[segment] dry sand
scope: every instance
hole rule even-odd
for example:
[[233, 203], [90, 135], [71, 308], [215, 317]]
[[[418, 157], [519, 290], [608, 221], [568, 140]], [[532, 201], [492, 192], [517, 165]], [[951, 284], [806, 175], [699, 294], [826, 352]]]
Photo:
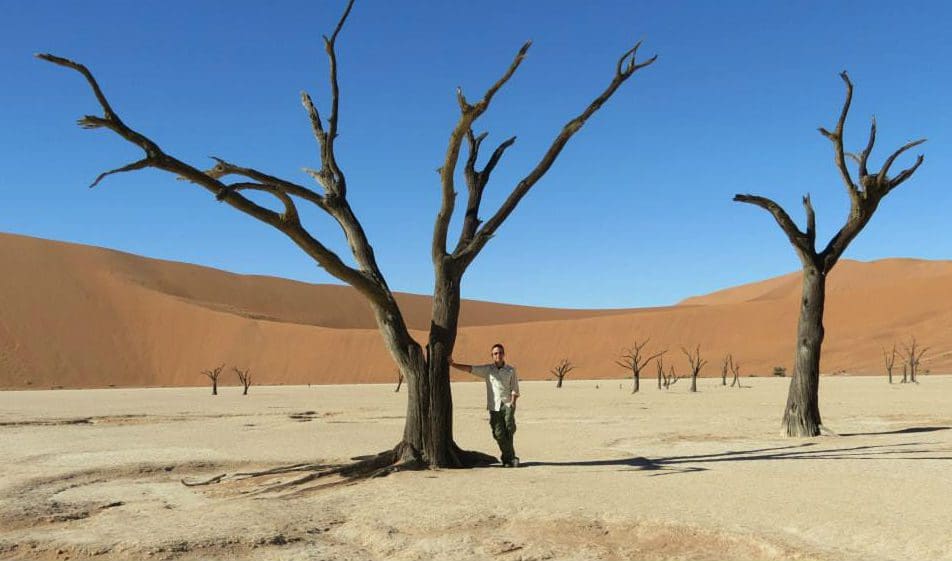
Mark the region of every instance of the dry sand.
[[[952, 377], [928, 375], [917, 385], [888, 385], [882, 377], [825, 377], [821, 382], [821, 409], [827, 426], [841, 435], [799, 440], [777, 436], [787, 380], [744, 377], [745, 389], [721, 387], [719, 380], [701, 380], [698, 394], [689, 394], [685, 380], [662, 392], [646, 379], [639, 394], [631, 395], [629, 382], [568, 380], [560, 391], [551, 383], [525, 382], [515, 443], [526, 467], [410, 472], [348, 485], [307, 484], [285, 493], [254, 493], [273, 481], [262, 478], [202, 487], [184, 487], [178, 480], [298, 462], [335, 462], [393, 446], [401, 431], [405, 397], [390, 385], [254, 387], [246, 398], [233, 386], [212, 398], [207, 388], [2, 392], [0, 401], [0, 559], [153, 559], [394, 560], [431, 559], [572, 560], [685, 559], [952, 560]], [[481, 383], [454, 384], [456, 439], [465, 447], [496, 452], [486, 421]]]

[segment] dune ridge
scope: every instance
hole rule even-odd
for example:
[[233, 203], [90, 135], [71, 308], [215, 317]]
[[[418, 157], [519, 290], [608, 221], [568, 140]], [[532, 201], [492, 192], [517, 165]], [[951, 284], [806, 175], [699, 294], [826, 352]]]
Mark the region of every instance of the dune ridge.
[[[259, 384], [395, 382], [395, 371], [363, 298], [349, 287], [310, 284], [271, 277], [240, 275], [200, 266], [152, 259], [106, 249], [0, 233], [0, 258], [5, 265], [0, 281], [0, 388], [203, 385], [200, 370], [222, 363], [252, 369]], [[669, 349], [664, 361], [684, 375], [687, 363], [678, 347], [699, 345], [709, 362], [701, 375], [720, 375], [720, 360], [730, 351], [742, 364], [742, 374], [766, 375], [776, 364], [790, 367], [798, 309], [799, 272], [687, 299], [675, 306], [638, 309], [591, 310], [555, 309], [471, 301], [463, 302], [456, 359], [470, 362], [483, 361], [492, 342], [505, 341], [512, 361], [525, 379], [544, 379], [556, 361], [564, 356], [578, 365], [575, 378], [625, 379], [626, 373], [613, 363], [620, 351], [636, 338], [651, 337], [651, 349]], [[952, 372], [952, 261], [886, 259], [867, 263], [845, 260], [830, 274], [822, 371], [881, 374], [881, 348], [914, 335], [931, 350], [922, 367], [933, 372]], [[421, 341], [429, 321], [429, 296], [398, 294], [397, 299], [415, 336]], [[652, 367], [643, 383], [651, 384]]]

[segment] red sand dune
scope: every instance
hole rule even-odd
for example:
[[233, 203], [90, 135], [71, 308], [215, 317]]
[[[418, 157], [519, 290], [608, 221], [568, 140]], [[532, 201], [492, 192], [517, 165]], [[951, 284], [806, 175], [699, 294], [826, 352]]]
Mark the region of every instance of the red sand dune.
[[[395, 370], [375, 328], [370, 310], [358, 293], [347, 287], [308, 284], [269, 277], [237, 275], [199, 266], [156, 260], [104, 249], [0, 233], [0, 261], [5, 265], [0, 280], [0, 388], [198, 385], [207, 383], [199, 371], [226, 362], [225, 384], [237, 383], [230, 366], [251, 368], [257, 384], [395, 382]], [[651, 337], [650, 350], [669, 349], [664, 359], [683, 375], [688, 365], [679, 347], [699, 345], [709, 362], [701, 375], [720, 375], [720, 361], [729, 351], [742, 363], [742, 374], [767, 375], [774, 365], [791, 366], [798, 309], [799, 273], [795, 273], [688, 299], [674, 307], [618, 310], [564, 310], [464, 301], [456, 358], [467, 363], [484, 361], [493, 342], [504, 342], [523, 379], [541, 379], [560, 358], [567, 358], [579, 366], [570, 376], [581, 378], [624, 378], [627, 374], [613, 362], [633, 340]], [[890, 259], [868, 263], [842, 261], [829, 279], [823, 372], [882, 373], [881, 348], [914, 336], [930, 349], [922, 367], [935, 372], [952, 372], [952, 261]], [[429, 322], [429, 297], [403, 294], [397, 296], [411, 329], [424, 330]]]

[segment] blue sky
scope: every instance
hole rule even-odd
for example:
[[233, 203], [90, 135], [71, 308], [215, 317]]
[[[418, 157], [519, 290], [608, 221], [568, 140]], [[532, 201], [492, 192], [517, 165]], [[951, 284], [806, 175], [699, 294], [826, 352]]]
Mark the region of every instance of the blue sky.
[[[607, 84], [619, 54], [643, 38], [643, 56], [659, 53], [658, 63], [636, 74], [575, 138], [475, 262], [463, 280], [464, 298], [564, 307], [627, 307], [671, 304], [689, 296], [796, 270], [799, 260], [767, 212], [730, 201], [735, 192], [772, 196], [802, 222], [801, 195], [810, 192], [817, 210], [820, 240], [827, 240], [844, 222], [849, 202], [833, 165], [831, 145], [815, 128], [834, 125], [844, 96], [838, 71], [848, 69], [856, 87], [847, 133], [847, 146], [861, 149], [872, 113], [880, 124], [874, 164], [907, 140], [924, 136], [926, 161], [915, 177], [891, 194], [845, 256], [863, 261], [893, 256], [952, 259], [950, 166], [952, 83], [951, 5], [943, 2], [571, 2], [565, 1], [399, 2], [359, 1], [338, 42], [342, 96], [338, 158], [349, 178], [349, 197], [371, 240], [388, 281], [394, 290], [427, 293], [433, 288], [428, 246], [439, 199], [438, 168], [458, 112], [453, 92], [458, 84], [474, 100], [500, 75], [525, 39], [535, 41], [527, 59], [476, 127], [495, 141], [518, 135], [487, 189], [483, 214], [488, 215], [535, 162], [560, 127]], [[0, 89], [0, 202], [0, 231], [102, 246], [154, 257], [313, 282], [336, 282], [281, 235], [216, 201], [207, 192], [154, 170], [114, 176], [92, 191], [85, 188], [99, 172], [139, 159], [141, 152], [107, 131], [84, 131], [74, 121], [100, 109], [80, 75], [31, 57], [46, 51], [89, 65], [122, 118], [182, 160], [207, 168], [210, 154], [306, 183], [301, 167], [319, 167], [317, 151], [297, 95], [307, 89], [325, 114], [328, 100], [327, 67], [320, 36], [332, 30], [344, 1], [284, 2], [268, 8], [261, 2], [54, 2], [41, 0], [0, 5], [0, 61], [6, 86]], [[308, 212], [314, 233], [344, 254], [348, 250], [333, 221]]]

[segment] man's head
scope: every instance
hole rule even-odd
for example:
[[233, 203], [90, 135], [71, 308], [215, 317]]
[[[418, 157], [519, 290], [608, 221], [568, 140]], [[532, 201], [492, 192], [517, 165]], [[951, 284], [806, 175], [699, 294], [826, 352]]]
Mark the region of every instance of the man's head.
[[492, 356], [495, 366], [500, 367], [505, 366], [505, 350], [503, 345], [499, 343], [495, 343], [491, 349]]

